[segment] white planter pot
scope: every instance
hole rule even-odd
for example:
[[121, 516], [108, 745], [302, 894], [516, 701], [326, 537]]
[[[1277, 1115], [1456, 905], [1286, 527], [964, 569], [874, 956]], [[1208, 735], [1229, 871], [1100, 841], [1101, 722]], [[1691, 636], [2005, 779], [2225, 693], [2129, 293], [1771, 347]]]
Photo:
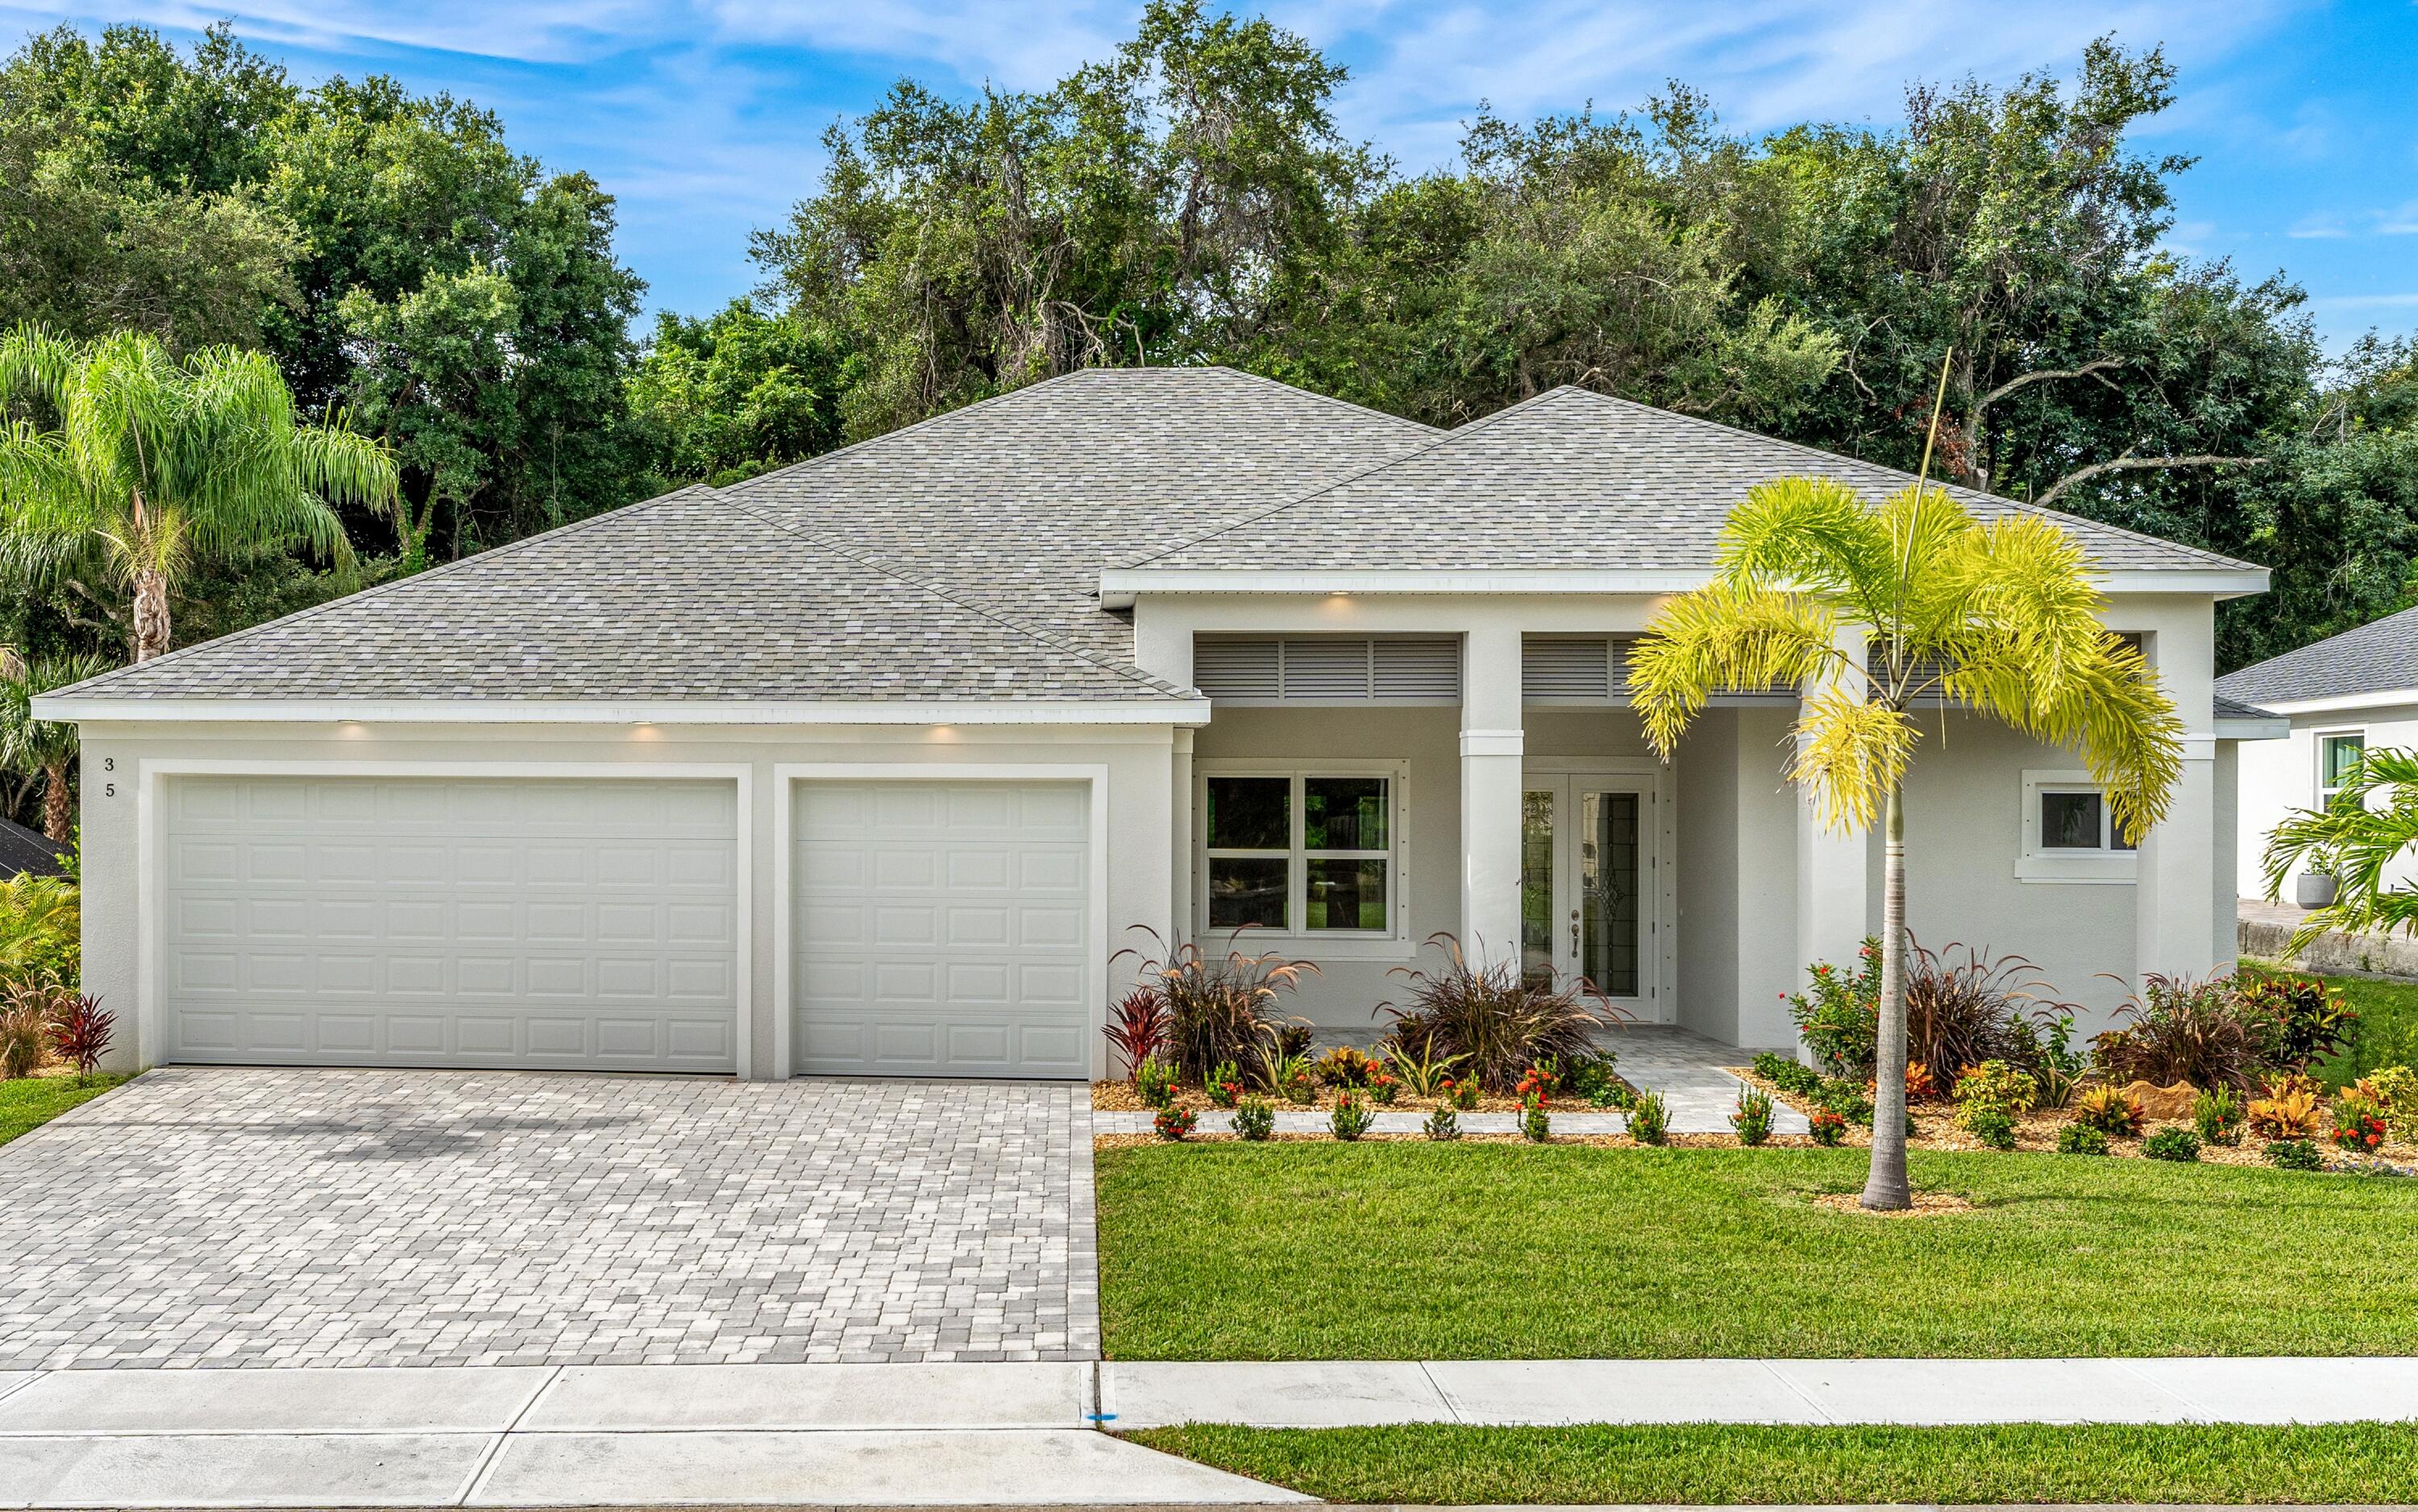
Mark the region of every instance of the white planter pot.
[[2295, 881], [2295, 901], [2301, 908], [2313, 909], [2330, 907], [2334, 903], [2337, 893], [2336, 878], [2327, 874], [2304, 873], [2297, 875]]

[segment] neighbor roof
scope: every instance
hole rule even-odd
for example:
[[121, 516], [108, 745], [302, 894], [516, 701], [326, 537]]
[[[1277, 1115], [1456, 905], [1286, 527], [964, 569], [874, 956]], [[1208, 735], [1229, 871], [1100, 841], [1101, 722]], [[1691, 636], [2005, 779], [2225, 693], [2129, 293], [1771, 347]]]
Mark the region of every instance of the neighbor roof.
[[2342, 696], [2409, 691], [2418, 703], [2418, 607], [2413, 607], [2242, 669], [2217, 680], [2217, 691], [2227, 696], [2264, 706]]
[[632, 698], [720, 700], [1179, 700], [1190, 695], [1133, 668], [1130, 620], [1100, 612], [1092, 594], [1100, 570], [1166, 533], [1243, 516], [1431, 438], [1431, 429], [1228, 369], [1087, 371], [1035, 385], [723, 490], [690, 487], [60, 691], [78, 699], [501, 700]]
[[72, 849], [71, 846], [51, 841], [41, 832], [0, 817], [0, 878], [13, 878], [20, 875], [60, 876], [66, 871], [59, 858], [62, 852]]
[[[1365, 569], [1450, 571], [1709, 569], [1726, 515], [1753, 485], [1786, 476], [1815, 474], [1838, 480], [1875, 501], [1915, 481], [1910, 474], [1572, 387], [1562, 387], [1443, 435], [1417, 450], [1326, 484], [1252, 519], [1205, 530], [1183, 544], [1132, 557], [1131, 568], [1270, 572]], [[1949, 490], [1980, 518], [2030, 512], [2054, 520], [2075, 537], [2104, 569], [2258, 569], [2215, 554], [1971, 490]]]

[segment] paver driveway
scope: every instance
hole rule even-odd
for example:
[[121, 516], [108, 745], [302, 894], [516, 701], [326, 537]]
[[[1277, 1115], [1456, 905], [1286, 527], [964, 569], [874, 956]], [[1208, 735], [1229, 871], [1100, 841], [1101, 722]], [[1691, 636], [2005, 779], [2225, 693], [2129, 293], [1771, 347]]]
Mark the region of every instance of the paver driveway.
[[156, 1071], [0, 1149], [0, 1367], [407, 1365], [1093, 1358], [1098, 1353], [1089, 1125], [1078, 1116], [1080, 1086], [813, 1080], [781, 1084], [561, 1074], [169, 1068]]

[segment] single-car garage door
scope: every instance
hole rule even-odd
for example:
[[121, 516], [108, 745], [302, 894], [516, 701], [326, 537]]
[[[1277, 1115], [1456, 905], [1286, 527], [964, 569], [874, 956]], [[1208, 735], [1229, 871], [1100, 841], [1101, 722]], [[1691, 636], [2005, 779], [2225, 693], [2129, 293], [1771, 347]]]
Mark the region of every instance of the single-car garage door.
[[793, 818], [796, 913], [792, 927], [795, 1070], [810, 1074], [1079, 1078], [1087, 1075], [1095, 1016], [1088, 1000], [1093, 961], [1089, 788], [1082, 783], [988, 781], [803, 782], [795, 790]]
[[166, 779], [162, 1001], [174, 1061], [251, 1063], [734, 1071], [737, 1033], [736, 787], [712, 781], [458, 780], [212, 775]]

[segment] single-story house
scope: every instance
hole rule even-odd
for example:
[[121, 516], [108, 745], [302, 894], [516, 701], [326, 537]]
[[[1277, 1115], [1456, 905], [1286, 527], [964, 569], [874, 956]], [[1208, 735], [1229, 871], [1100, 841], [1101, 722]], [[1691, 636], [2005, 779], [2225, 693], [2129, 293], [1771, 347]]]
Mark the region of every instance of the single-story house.
[[[84, 734], [85, 985], [122, 1011], [124, 1060], [1078, 1078], [1110, 1072], [1103, 1017], [1153, 940], [1243, 941], [1320, 964], [1293, 1006], [1329, 1037], [1368, 1039], [1438, 931], [1482, 955], [1585, 975], [1632, 1015], [1748, 1046], [1792, 1041], [1782, 998], [1813, 960], [1848, 961], [1878, 918], [1879, 845], [1827, 832], [1782, 776], [1795, 692], [1722, 699], [1666, 764], [1650, 755], [1626, 693], [1626, 653], [1665, 596], [1706, 579], [1726, 512], [1761, 480], [1822, 472], [1878, 498], [1909, 481], [1894, 471], [1569, 387], [1445, 432], [1223, 368], [1084, 372], [1032, 386], [727, 488], [689, 487], [88, 681], [42, 701]], [[2203, 972], [2232, 957], [2236, 741], [2265, 732], [2213, 701], [2212, 605], [2267, 586], [2261, 568], [2082, 519], [2060, 516], [2104, 571], [2110, 626], [2139, 636], [2190, 730], [2173, 817], [2128, 850], [2074, 756], [1945, 710], [1910, 784], [1911, 915], [1921, 940], [2017, 952], [2101, 1016], [2123, 995], [2099, 973]], [[1966, 493], [1984, 516], [2027, 506]]]
[[64, 875], [66, 870], [60, 854], [70, 848], [51, 840], [39, 832], [8, 819], [0, 818], [0, 878], [11, 878], [23, 875], [52, 877]]
[[[2418, 608], [2411, 608], [2228, 674], [2217, 681], [2219, 696], [2270, 712], [2288, 724], [2288, 737], [2246, 749], [2241, 756], [2238, 855], [2239, 893], [2244, 899], [2264, 897], [2263, 852], [2273, 828], [2291, 811], [2322, 807], [2332, 801], [2341, 778], [2369, 748], [2418, 749]], [[2418, 886], [2418, 855], [2410, 855], [2387, 871], [2388, 879], [2401, 886]], [[2287, 879], [2282, 901], [2295, 901], [2294, 879]]]

